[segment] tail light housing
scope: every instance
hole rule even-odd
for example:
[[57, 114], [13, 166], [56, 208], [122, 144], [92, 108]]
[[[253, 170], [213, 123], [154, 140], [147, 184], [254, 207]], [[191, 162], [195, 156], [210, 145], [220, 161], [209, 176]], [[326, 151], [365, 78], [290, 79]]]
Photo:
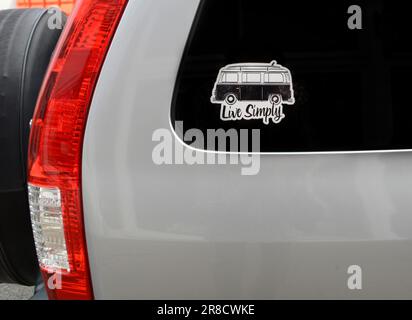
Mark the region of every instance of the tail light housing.
[[88, 112], [96, 82], [111, 41], [128, 0], [79, 0], [76, 4], [59, 41], [42, 87], [33, 117], [30, 138], [28, 164], [29, 199], [33, 231], [39, 263], [49, 298], [54, 299], [92, 299], [93, 295], [88, 260], [83, 218], [81, 183], [81, 165], [83, 140]]

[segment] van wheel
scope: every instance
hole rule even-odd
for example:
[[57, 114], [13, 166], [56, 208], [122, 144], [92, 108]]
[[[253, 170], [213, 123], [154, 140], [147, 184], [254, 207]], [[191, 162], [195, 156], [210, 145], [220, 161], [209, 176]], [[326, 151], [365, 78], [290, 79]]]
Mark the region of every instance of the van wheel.
[[232, 105], [236, 103], [237, 102], [237, 98], [235, 94], [228, 94], [225, 99], [225, 102], [230, 105]]
[[269, 102], [275, 105], [279, 105], [282, 101], [282, 99], [280, 95], [276, 94], [269, 96]]
[[[39, 272], [33, 237], [28, 200], [26, 169], [28, 142], [30, 128], [29, 125], [43, 78], [52, 54], [62, 30], [48, 28], [48, 21], [55, 12], [50, 12], [46, 9], [14, 9], [0, 11], [0, 138], [0, 269], [0, 282], [34, 285], [39, 277]], [[66, 17], [62, 13], [63, 23]]]

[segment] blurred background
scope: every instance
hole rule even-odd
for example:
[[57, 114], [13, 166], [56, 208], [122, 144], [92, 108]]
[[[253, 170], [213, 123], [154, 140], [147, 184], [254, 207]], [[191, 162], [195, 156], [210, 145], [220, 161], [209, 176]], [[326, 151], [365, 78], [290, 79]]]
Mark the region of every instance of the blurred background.
[[46, 7], [57, 6], [59, 7], [68, 14], [70, 13], [76, 0], [0, 0], [0, 10], [4, 9], [15, 8], [19, 8], [42, 7]]

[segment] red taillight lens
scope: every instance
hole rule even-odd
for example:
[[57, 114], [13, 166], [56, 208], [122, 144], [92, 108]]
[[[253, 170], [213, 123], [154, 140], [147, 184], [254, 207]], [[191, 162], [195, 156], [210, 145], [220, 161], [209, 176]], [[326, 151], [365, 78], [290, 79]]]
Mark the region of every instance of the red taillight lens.
[[[33, 230], [39, 262], [48, 292], [49, 298], [60, 299], [92, 299], [93, 297], [87, 254], [83, 220], [81, 186], [81, 165], [83, 140], [88, 112], [96, 82], [112, 38], [126, 4], [128, 0], [80, 0], [76, 5], [58, 44], [40, 93], [33, 118], [30, 139], [28, 167], [29, 197]], [[51, 289], [49, 279], [52, 275], [55, 280], [55, 287]]]

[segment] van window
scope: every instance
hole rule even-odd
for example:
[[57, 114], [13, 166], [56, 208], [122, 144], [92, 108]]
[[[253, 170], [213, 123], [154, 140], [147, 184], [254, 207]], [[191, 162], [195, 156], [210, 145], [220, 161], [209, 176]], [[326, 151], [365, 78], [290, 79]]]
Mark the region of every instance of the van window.
[[223, 73], [223, 78], [222, 82], [231, 83], [237, 83], [238, 81], [238, 73], [230, 72], [226, 73]]
[[[412, 27], [408, 2], [399, 0], [356, 1], [362, 10], [362, 30], [348, 28], [348, 8], [353, 4], [353, 0], [314, 0], [310, 1], [292, 0], [285, 1], [261, 0], [202, 0], [181, 63], [177, 79], [171, 111], [171, 122], [183, 121], [184, 131], [195, 128], [205, 131], [209, 129], [260, 129], [260, 148], [262, 152], [316, 152], [412, 149], [412, 106], [411, 101], [412, 41], [404, 40], [410, 38]], [[234, 121], [221, 121], [220, 105], [212, 101], [211, 96], [220, 69], [231, 64], [258, 63], [269, 63], [274, 60], [280, 65], [290, 70], [294, 93], [294, 105], [283, 105], [284, 118], [278, 123], [265, 123], [258, 119], [241, 119]], [[281, 79], [279, 74], [269, 74], [267, 80], [276, 82]], [[253, 96], [262, 92], [250, 89], [246, 94]], [[237, 82], [237, 72], [229, 76], [231, 81]], [[224, 27], [216, 21], [225, 21]]]
[[269, 73], [265, 75], [265, 82], [274, 83], [283, 83], [284, 81], [284, 77], [282, 73]]
[[243, 82], [250, 83], [261, 83], [261, 75], [260, 73], [256, 73], [246, 72], [248, 73], [244, 73], [244, 78]]

